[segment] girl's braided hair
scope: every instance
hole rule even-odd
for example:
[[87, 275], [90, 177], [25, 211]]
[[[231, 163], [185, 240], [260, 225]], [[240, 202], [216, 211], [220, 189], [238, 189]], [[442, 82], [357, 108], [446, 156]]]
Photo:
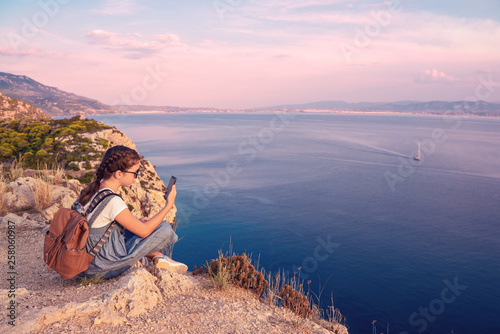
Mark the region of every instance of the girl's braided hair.
[[81, 205], [85, 205], [99, 189], [99, 186], [102, 180], [110, 178], [115, 171], [125, 171], [139, 162], [141, 158], [138, 153], [134, 150], [125, 146], [115, 146], [107, 150], [96, 172], [96, 179], [92, 182], [84, 189], [81, 192], [78, 200]]

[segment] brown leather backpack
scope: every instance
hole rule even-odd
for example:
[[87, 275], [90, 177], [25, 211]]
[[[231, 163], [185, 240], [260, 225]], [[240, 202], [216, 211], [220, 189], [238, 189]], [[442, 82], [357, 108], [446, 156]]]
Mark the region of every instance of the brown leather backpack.
[[47, 265], [49, 272], [52, 268], [63, 277], [67, 278], [71, 278], [88, 269], [89, 264], [102, 247], [109, 237], [113, 226], [116, 222], [112, 222], [103, 236], [96, 246], [88, 253], [86, 249], [86, 244], [89, 232], [89, 227], [107, 204], [109, 200], [105, 202], [93, 216], [91, 221], [87, 224], [86, 216], [92, 212], [104, 199], [114, 195], [120, 196], [109, 190], [103, 190], [96, 195], [88, 208], [83, 215], [76, 211], [73, 205], [72, 209], [60, 208], [55, 215], [46, 234], [44, 244], [44, 260]]

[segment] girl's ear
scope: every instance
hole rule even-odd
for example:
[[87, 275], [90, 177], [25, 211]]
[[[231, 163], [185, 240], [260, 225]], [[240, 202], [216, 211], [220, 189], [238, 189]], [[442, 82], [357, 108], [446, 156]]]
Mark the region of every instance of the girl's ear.
[[112, 173], [112, 177], [116, 178], [114, 179], [119, 179], [123, 177], [124, 173], [119, 170], [116, 171]]

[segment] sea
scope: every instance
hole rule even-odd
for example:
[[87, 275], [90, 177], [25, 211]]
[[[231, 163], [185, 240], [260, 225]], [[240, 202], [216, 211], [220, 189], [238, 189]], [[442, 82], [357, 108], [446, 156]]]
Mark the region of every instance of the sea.
[[[136, 144], [140, 154], [152, 163], [165, 184], [173, 174], [177, 177], [178, 240], [172, 256], [190, 267], [200, 266], [224, 253], [247, 253], [259, 270], [301, 280], [305, 291], [324, 310], [338, 309], [345, 317], [345, 322], [351, 334], [378, 333], [403, 333], [494, 334], [500, 332], [500, 118], [446, 115], [284, 113], [182, 113], [97, 116], [93, 118], [120, 129]], [[421, 160], [414, 160], [419, 143]]]

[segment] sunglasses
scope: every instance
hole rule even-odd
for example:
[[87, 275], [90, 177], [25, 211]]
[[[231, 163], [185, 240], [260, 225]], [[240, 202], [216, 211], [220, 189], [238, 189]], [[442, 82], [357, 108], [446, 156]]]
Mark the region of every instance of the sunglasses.
[[136, 172], [124, 171], [121, 172], [126, 173], [130, 173], [135, 175], [134, 178], [137, 178], [139, 174], [140, 170], [139, 168]]

